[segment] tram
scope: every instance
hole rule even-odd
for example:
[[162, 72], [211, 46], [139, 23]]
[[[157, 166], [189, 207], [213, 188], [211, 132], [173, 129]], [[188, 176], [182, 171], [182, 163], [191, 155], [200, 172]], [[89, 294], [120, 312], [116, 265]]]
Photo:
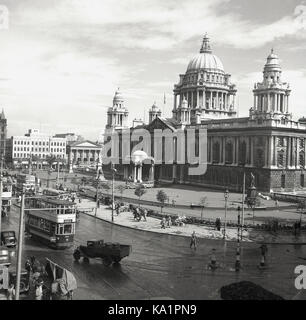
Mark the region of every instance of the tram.
[[50, 196], [55, 197], [60, 199], [65, 200], [66, 197], [67, 199], [67, 192], [63, 191], [64, 190], [59, 190], [51, 188], [45, 188], [42, 193], [46, 196]]
[[75, 231], [76, 215], [76, 206], [73, 202], [65, 200], [49, 198], [45, 196], [30, 198], [26, 199], [25, 210], [25, 231], [34, 238], [54, 248], [70, 248], [73, 244]]

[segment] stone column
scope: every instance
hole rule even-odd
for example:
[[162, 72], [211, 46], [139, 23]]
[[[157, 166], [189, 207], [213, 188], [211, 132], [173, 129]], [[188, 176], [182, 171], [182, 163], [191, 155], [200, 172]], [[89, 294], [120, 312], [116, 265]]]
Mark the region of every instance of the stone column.
[[222, 91], [221, 100], [221, 108], [219, 109], [224, 109], [224, 94]]
[[292, 167], [296, 167], [296, 157], [297, 159], [296, 154], [296, 138], [293, 137], [292, 140]]
[[238, 165], [239, 161], [239, 137], [236, 137], [235, 140], [236, 144], [235, 142], [235, 153], [236, 155], [235, 160], [235, 164]]
[[250, 137], [250, 165], [253, 166], [254, 166], [254, 137]]
[[271, 167], [273, 164], [273, 136], [269, 136], [269, 145], [268, 160], [268, 167]]
[[176, 172], [177, 174], [177, 169], [176, 171], [177, 168], [175, 164], [173, 164], [172, 169], [172, 175], [173, 183], [175, 181], [177, 177]]
[[200, 107], [200, 92], [198, 88], [196, 92], [197, 92], [197, 107]]
[[[221, 140], [222, 144], [221, 142], [220, 150], [221, 154], [220, 158], [220, 162], [223, 164], [225, 164], [225, 160], [226, 156], [225, 153], [226, 141], [226, 137], [222, 137]], [[222, 147], [222, 152], [221, 150]]]
[[142, 182], [142, 172], [143, 166], [144, 165], [140, 164], [138, 170], [139, 168], [138, 173], [138, 180], [141, 184]]
[[210, 91], [210, 98], [209, 105], [209, 109], [212, 109], [213, 105], [213, 101], [212, 100], [213, 98], [212, 91]]
[[291, 165], [291, 139], [292, 138], [288, 137], [287, 137], [286, 141], [287, 139], [286, 154], [286, 166], [288, 169]]
[[195, 107], [194, 106], [194, 91], [191, 91], [191, 108]]
[[207, 91], [203, 90], [202, 105], [205, 109], [206, 107], [206, 92]]
[[256, 95], [254, 93], [254, 109], [256, 109]]
[[134, 164], [134, 173], [133, 171], [134, 179], [134, 183], [138, 182], [137, 181], [137, 166], [138, 165]]
[[149, 176], [149, 181], [154, 181], [154, 163], [152, 163], [150, 167]]
[[210, 163], [214, 162], [213, 161], [213, 139], [214, 138], [210, 137]]
[[300, 150], [299, 145], [299, 138], [295, 138], [296, 142], [296, 165], [295, 163], [296, 168], [299, 168], [299, 153], [300, 152], [299, 148]]

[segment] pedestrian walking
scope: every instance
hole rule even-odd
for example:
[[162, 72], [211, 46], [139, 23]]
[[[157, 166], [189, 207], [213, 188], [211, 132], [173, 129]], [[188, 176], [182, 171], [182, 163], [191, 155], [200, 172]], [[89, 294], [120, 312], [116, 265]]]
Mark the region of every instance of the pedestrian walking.
[[43, 292], [42, 285], [43, 287], [43, 282], [44, 281], [40, 280], [36, 283], [35, 288], [35, 300], [42, 300], [43, 296]]
[[275, 207], [278, 208], [279, 204], [277, 198], [275, 201]]
[[67, 296], [67, 300], [73, 300], [73, 290], [69, 290], [71, 291], [68, 291]]
[[195, 250], [196, 250], [197, 244], [197, 239], [195, 231], [193, 231], [193, 233], [191, 235], [190, 247], [191, 249], [193, 245], [194, 249]]
[[165, 229], [166, 221], [165, 217], [163, 217], [161, 221], [161, 228], [164, 229]]
[[29, 275], [31, 273], [32, 267], [31, 263], [29, 259], [27, 259], [25, 263], [25, 268]]
[[14, 284], [10, 284], [8, 289], [7, 290], [7, 300], [14, 300], [15, 296], [15, 289]]
[[147, 218], [147, 210], [145, 209], [143, 209], [143, 215], [144, 221], [147, 221], [146, 216]]
[[168, 216], [167, 219], [167, 227], [169, 227], [170, 228], [172, 224], [172, 221], [170, 216]]

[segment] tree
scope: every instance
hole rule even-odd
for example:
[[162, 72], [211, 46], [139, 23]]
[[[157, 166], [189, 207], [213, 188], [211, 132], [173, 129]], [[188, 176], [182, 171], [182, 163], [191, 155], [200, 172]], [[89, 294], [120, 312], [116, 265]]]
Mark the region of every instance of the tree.
[[204, 196], [200, 198], [200, 202], [199, 203], [201, 207], [201, 222], [203, 219], [203, 210], [206, 205], [207, 201], [207, 197], [205, 196]]
[[125, 185], [119, 184], [121, 185], [118, 185], [116, 189], [118, 190], [121, 195], [121, 202], [122, 200], [123, 194], [126, 189]]
[[50, 168], [51, 168], [54, 162], [56, 162], [58, 160], [55, 156], [51, 155], [50, 157], [50, 155], [46, 157], [46, 163], [47, 161]]
[[165, 191], [161, 190], [159, 190], [156, 195], [156, 197], [157, 201], [161, 203], [161, 212], [162, 214], [162, 209], [164, 205], [164, 204], [168, 198], [168, 197]]
[[146, 190], [143, 184], [139, 184], [135, 189], [134, 195], [135, 194], [137, 197], [138, 195], [139, 203], [139, 207], [140, 205], [140, 199], [146, 192]]

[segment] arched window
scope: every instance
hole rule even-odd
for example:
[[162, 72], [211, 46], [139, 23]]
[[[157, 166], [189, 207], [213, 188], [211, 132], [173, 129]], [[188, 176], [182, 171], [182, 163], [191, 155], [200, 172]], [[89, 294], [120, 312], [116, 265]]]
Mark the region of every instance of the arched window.
[[305, 156], [304, 152], [300, 152], [299, 155], [299, 163], [300, 167], [305, 167]]
[[215, 163], [219, 163], [220, 161], [220, 146], [219, 142], [217, 142], [213, 144], [213, 162]]
[[239, 164], [241, 165], [245, 165], [246, 163], [246, 153], [247, 155], [246, 148], [246, 142], [244, 141], [241, 143], [239, 143], [239, 151], [238, 149], [239, 157], [238, 155], [239, 159]]
[[259, 167], [263, 167], [264, 165], [264, 151], [261, 149], [257, 149], [256, 154], [256, 166]]
[[225, 150], [225, 163], [230, 164], [234, 163], [233, 162], [233, 144], [231, 142], [227, 142], [229, 143], [226, 143]]
[[281, 151], [278, 151], [277, 156], [277, 166], [280, 167], [284, 167], [284, 159], [285, 159], [284, 155], [284, 151], [283, 150], [279, 150]]

